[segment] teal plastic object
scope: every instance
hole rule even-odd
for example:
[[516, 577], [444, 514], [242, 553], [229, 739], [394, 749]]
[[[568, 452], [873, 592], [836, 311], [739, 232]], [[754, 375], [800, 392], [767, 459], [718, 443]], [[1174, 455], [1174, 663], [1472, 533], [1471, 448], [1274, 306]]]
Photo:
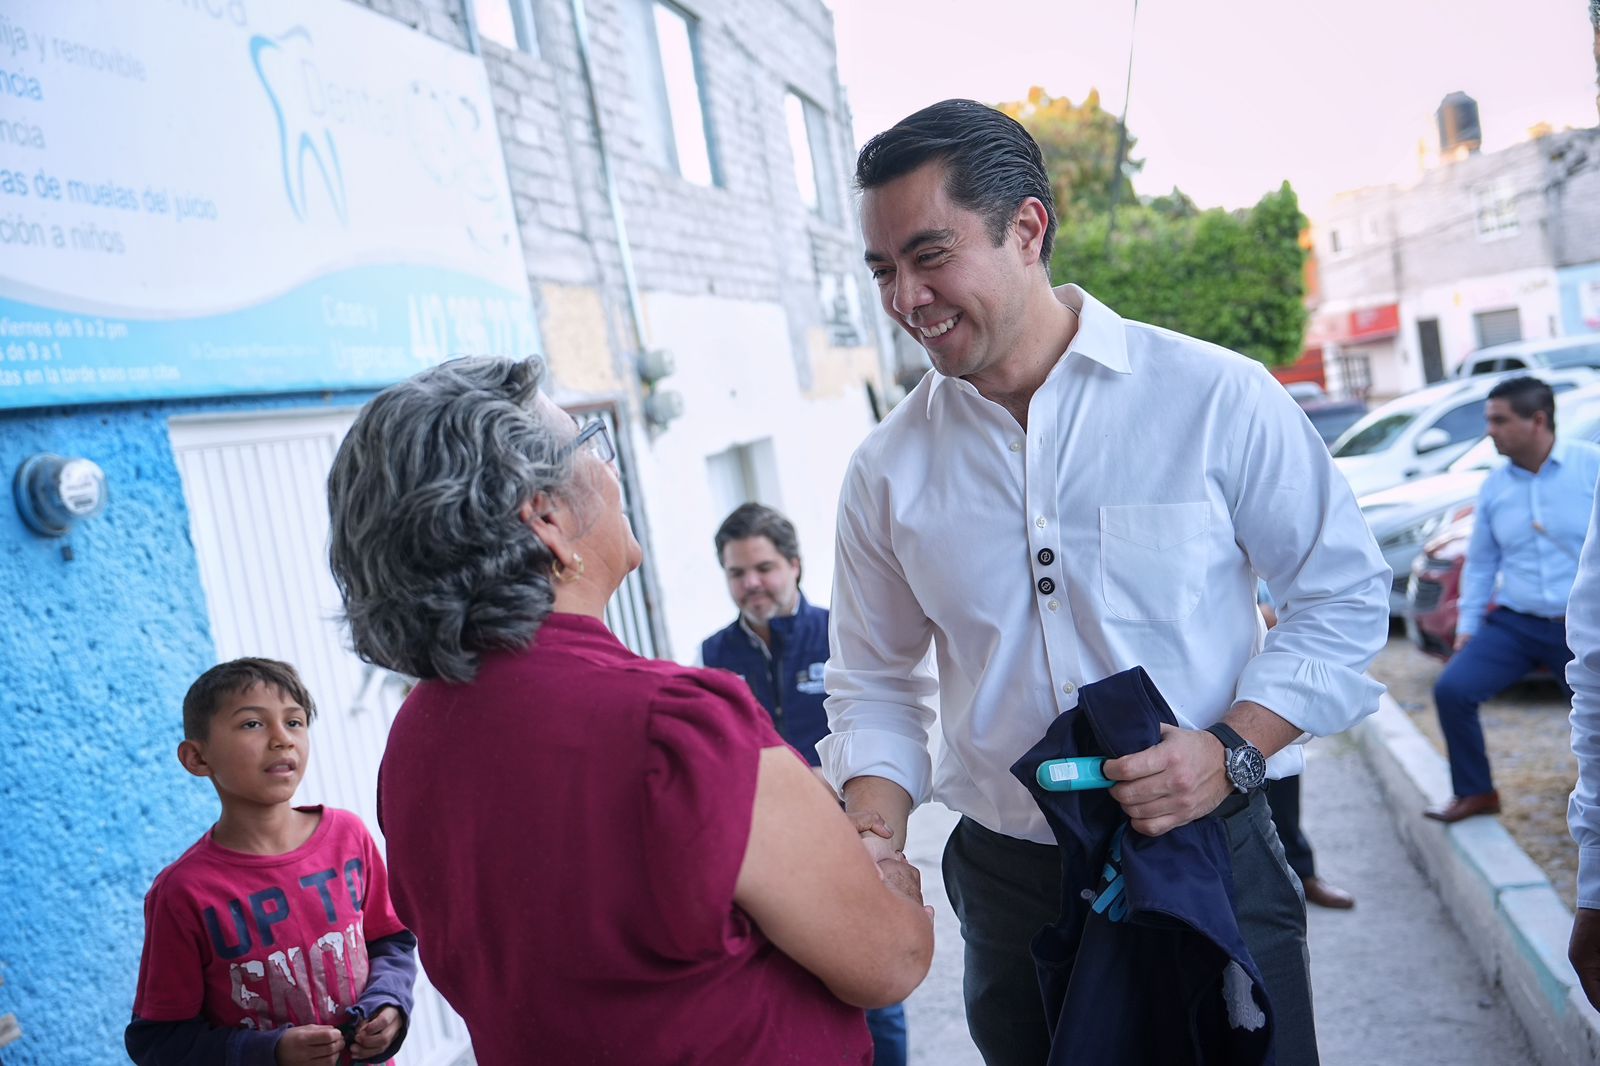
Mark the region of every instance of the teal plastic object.
[[1038, 767], [1035, 778], [1040, 787], [1046, 790], [1060, 792], [1107, 788], [1116, 783], [1105, 777], [1102, 768], [1106, 759], [1102, 757], [1076, 757], [1072, 758], [1047, 760]]

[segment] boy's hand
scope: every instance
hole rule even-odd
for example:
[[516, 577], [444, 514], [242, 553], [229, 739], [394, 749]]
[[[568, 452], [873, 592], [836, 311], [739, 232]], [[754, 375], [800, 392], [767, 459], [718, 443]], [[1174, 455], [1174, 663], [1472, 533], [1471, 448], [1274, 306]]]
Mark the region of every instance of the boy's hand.
[[352, 1050], [352, 1058], [356, 1061], [364, 1061], [380, 1055], [386, 1051], [401, 1029], [401, 1015], [397, 1008], [386, 1005], [364, 1022], [356, 1032]]
[[278, 1066], [336, 1066], [339, 1056], [345, 1045], [343, 1037], [337, 1028], [318, 1025], [305, 1025], [288, 1028], [277, 1043], [275, 1055]]

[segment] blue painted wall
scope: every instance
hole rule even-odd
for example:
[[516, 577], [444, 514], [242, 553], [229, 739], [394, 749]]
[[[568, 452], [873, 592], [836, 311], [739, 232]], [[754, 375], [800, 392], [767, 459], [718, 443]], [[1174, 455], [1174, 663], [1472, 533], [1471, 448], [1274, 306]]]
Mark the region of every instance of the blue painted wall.
[[1600, 263], [1593, 263], [1565, 269], [1558, 272], [1562, 322], [1562, 334], [1567, 335], [1577, 335], [1600, 331], [1600, 325], [1585, 321], [1579, 297], [1580, 287], [1600, 283]]
[[[0, 413], [0, 882], [0, 1014], [16, 1013], [25, 1035], [1, 1053], [7, 1066], [126, 1063], [120, 1036], [130, 1014], [143, 932], [142, 900], [152, 878], [209, 827], [219, 810], [209, 782], [189, 776], [177, 763], [181, 699], [191, 681], [213, 662], [213, 645], [179, 477], [167, 433], [167, 418], [177, 414], [351, 405], [368, 393]], [[17, 517], [10, 489], [15, 470], [26, 457], [40, 451], [91, 458], [105, 470], [110, 487], [109, 509], [59, 540], [37, 537]]]

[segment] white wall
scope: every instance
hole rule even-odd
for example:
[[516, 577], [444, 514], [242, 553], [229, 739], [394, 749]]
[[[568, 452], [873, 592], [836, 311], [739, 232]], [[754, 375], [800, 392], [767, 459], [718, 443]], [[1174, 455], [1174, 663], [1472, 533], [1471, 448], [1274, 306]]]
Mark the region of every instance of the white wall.
[[782, 509], [797, 527], [804, 564], [803, 590], [814, 603], [828, 604], [833, 572], [834, 521], [839, 490], [849, 457], [873, 424], [864, 388], [838, 388], [825, 395], [803, 393], [796, 380], [789, 329], [784, 310], [775, 304], [654, 292], [643, 296], [650, 344], [673, 352], [677, 370], [662, 384], [683, 394], [686, 413], [648, 446], [635, 447], [638, 478], [650, 524], [650, 558], [661, 593], [661, 611], [674, 659], [693, 662], [702, 639], [728, 623], [735, 614], [714, 555], [713, 536], [725, 515], [714, 502], [705, 459], [734, 445], [771, 438], [778, 492], [776, 498], [761, 501]]
[[[1402, 304], [1402, 341], [1414, 353], [1417, 347], [1416, 320], [1436, 317], [1439, 322], [1442, 357], [1446, 373], [1452, 373], [1465, 357], [1478, 347], [1473, 318], [1475, 313], [1513, 307], [1518, 307], [1524, 339], [1539, 339], [1558, 335], [1560, 319], [1560, 293], [1554, 268], [1542, 267], [1463, 279], [1410, 292]], [[1420, 385], [1420, 358], [1414, 357]]]

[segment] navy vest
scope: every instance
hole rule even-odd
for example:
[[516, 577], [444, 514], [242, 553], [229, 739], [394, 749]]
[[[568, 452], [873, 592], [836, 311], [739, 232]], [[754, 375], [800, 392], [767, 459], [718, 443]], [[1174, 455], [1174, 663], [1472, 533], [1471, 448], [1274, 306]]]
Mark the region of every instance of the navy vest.
[[745, 679], [756, 698], [773, 717], [774, 724], [783, 739], [797, 749], [812, 767], [820, 764], [815, 744], [830, 732], [824, 705], [823, 669], [829, 657], [829, 611], [811, 604], [802, 595], [795, 616], [774, 618], [769, 622], [773, 640], [770, 659], [753, 637], [742, 628], [739, 618], [701, 643], [701, 661], [707, 667], [731, 670]]

